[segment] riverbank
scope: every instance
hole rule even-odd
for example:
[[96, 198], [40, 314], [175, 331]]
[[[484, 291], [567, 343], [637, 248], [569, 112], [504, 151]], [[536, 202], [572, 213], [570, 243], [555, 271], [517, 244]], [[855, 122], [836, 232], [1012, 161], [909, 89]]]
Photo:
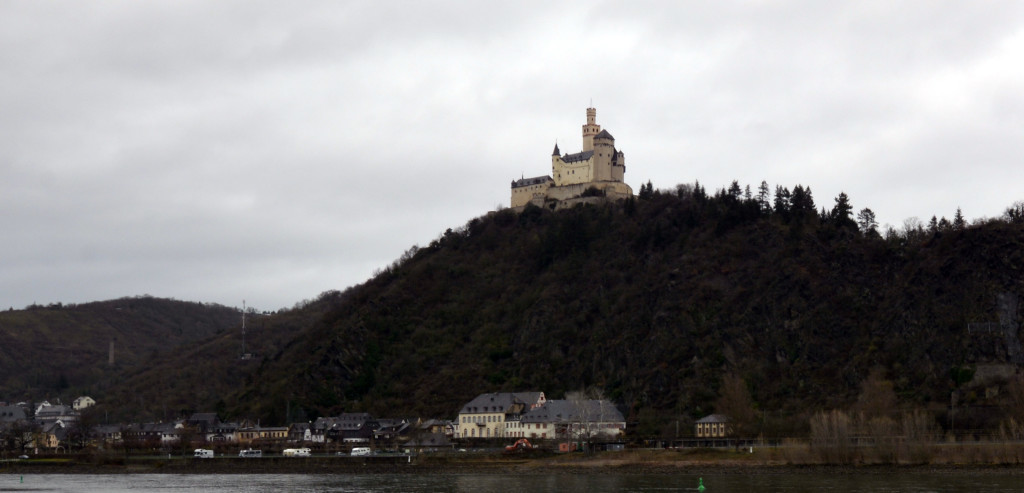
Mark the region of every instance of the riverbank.
[[873, 473], [884, 474], [916, 471], [933, 473], [970, 471], [1024, 474], [1021, 463], [945, 462], [886, 464], [872, 463], [828, 464], [787, 462], [777, 450], [756, 450], [752, 453], [717, 450], [643, 450], [586, 454], [547, 454], [532, 456], [509, 456], [500, 454], [448, 453], [403, 456], [341, 457], [337, 456], [240, 458], [236, 457], [218, 457], [211, 459], [200, 459], [189, 457], [120, 457], [83, 455], [79, 456], [0, 461], [0, 474], [418, 474], [503, 473], [526, 474], [772, 474], [795, 473]]

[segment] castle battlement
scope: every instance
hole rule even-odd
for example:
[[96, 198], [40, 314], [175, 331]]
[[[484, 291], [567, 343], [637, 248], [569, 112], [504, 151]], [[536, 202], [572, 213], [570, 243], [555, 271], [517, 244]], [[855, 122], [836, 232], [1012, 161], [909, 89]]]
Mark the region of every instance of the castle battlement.
[[514, 180], [511, 186], [511, 207], [516, 208], [522, 207], [530, 203], [540, 206], [549, 206], [556, 209], [560, 204], [585, 197], [593, 199], [595, 194], [586, 192], [592, 189], [607, 199], [629, 198], [633, 195], [631, 188], [624, 183], [625, 157], [623, 152], [615, 148], [613, 135], [596, 124], [596, 108], [586, 108], [587, 123], [582, 126], [583, 148], [581, 152], [561, 155], [557, 142], [551, 157], [552, 175]]

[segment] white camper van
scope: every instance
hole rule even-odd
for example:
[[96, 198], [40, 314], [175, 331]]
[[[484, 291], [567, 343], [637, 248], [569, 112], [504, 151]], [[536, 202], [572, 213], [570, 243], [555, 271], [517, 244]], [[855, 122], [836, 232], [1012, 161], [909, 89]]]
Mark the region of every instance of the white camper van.
[[311, 450], [308, 448], [299, 448], [297, 449], [286, 449], [282, 451], [283, 456], [290, 457], [311, 457]]
[[194, 449], [194, 458], [214, 458], [214, 451], [209, 449]]

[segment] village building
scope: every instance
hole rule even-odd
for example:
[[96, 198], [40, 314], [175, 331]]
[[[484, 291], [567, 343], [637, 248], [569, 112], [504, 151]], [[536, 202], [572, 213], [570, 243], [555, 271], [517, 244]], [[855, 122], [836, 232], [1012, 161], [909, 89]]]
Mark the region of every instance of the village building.
[[26, 421], [27, 417], [25, 409], [19, 406], [0, 406], [0, 426], [4, 423], [12, 423]]
[[695, 422], [695, 434], [697, 438], [724, 438], [730, 434], [731, 430], [728, 424], [729, 420], [725, 415], [719, 414], [711, 414], [700, 419]]
[[310, 426], [310, 441], [314, 443], [369, 443], [375, 432], [381, 425], [368, 413], [342, 413], [337, 416], [319, 418]]
[[521, 392], [517, 393], [490, 393], [482, 394], [463, 406], [459, 414], [457, 435], [462, 438], [485, 438], [508, 437], [507, 430], [510, 422], [515, 422], [519, 420], [521, 415], [530, 410], [542, 406], [547, 401], [543, 392]]
[[407, 435], [412, 431], [412, 427], [408, 420], [402, 419], [380, 419], [378, 428], [373, 431], [373, 439], [375, 443], [380, 444], [391, 445], [397, 443], [403, 437]]
[[619, 439], [624, 434], [626, 423], [622, 414], [613, 403], [605, 400], [550, 400], [544, 405], [525, 413], [518, 422], [510, 423], [509, 436], [516, 438], [541, 439]]
[[79, 413], [70, 406], [60, 404], [56, 405], [49, 405], [49, 403], [45, 403], [37, 408], [35, 415], [35, 421], [42, 423], [53, 422], [58, 420], [68, 424], [77, 421]]
[[88, 396], [80, 396], [73, 401], [72, 408], [76, 411], [80, 411], [92, 406], [96, 404], [96, 401], [92, 398]]
[[283, 442], [288, 439], [289, 429], [287, 426], [276, 426], [268, 427], [258, 425], [252, 426], [240, 426], [236, 433], [236, 441], [241, 444], [249, 446], [255, 444], [273, 442]]

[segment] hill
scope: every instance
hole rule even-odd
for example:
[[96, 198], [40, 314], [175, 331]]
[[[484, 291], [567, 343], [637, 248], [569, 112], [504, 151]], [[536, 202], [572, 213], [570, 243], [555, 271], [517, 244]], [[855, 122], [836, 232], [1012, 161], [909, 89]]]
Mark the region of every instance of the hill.
[[[222, 330], [211, 336], [179, 347], [141, 365], [124, 372], [118, 385], [112, 386], [100, 395], [105, 404], [104, 409], [117, 419], [134, 421], [169, 420], [199, 412], [214, 411], [224, 417], [250, 417], [257, 421], [263, 417], [250, 411], [248, 402], [239, 402], [230, 410], [226, 402], [241, 389], [253, 386], [255, 375], [265, 363], [268, 356], [286, 351], [290, 345], [305, 339], [307, 333], [341, 297], [340, 293], [332, 291], [321, 295], [318, 299], [299, 303], [295, 309], [280, 311], [272, 315], [251, 314], [247, 321], [245, 347], [249, 357], [241, 358], [242, 341], [239, 320], [226, 331]], [[302, 419], [306, 416], [299, 411], [291, 415], [296, 419]], [[261, 396], [256, 401], [270, 401], [269, 396]], [[287, 409], [282, 409], [281, 415], [287, 414]]]
[[809, 414], [822, 409], [850, 408], [877, 379], [893, 392], [896, 407], [928, 409], [942, 423], [954, 409], [959, 426], [989, 426], [1004, 413], [1022, 356], [1018, 304], [1024, 285], [1024, 214], [967, 224], [961, 219], [906, 224], [903, 229], [878, 232], [863, 210], [859, 229], [846, 196], [837, 197], [832, 210], [816, 207], [809, 188], [777, 189], [775, 204], [739, 193], [738, 185], [710, 196], [698, 185], [657, 192], [648, 183], [636, 199], [557, 211], [528, 207], [520, 213], [504, 209], [447, 231], [424, 248], [415, 247], [367, 282], [340, 292], [331, 291], [296, 309], [253, 319], [250, 343], [257, 358], [238, 360], [238, 331], [212, 333], [124, 373], [103, 397], [134, 419], [165, 418], [195, 410], [216, 410], [225, 418], [251, 417], [266, 423], [283, 423], [346, 411], [367, 411], [379, 416], [454, 416], [461, 405], [482, 392], [542, 390], [555, 399], [572, 390], [598, 389], [620, 404], [641, 434], [650, 434], [721, 409], [730, 382], [737, 382], [758, 414], [758, 432], [780, 435], [806, 429]]
[[[0, 314], [0, 396], [13, 400], [63, 397], [67, 402], [83, 393], [95, 393], [119, 383], [120, 377], [126, 370], [166, 356], [183, 345], [208, 338], [240, 323], [240, 313], [235, 309], [222, 306], [147, 297], [136, 297], [74, 305], [31, 306], [24, 310], [9, 310]], [[109, 364], [111, 341], [114, 345], [114, 365]]]
[[[359, 410], [390, 416], [407, 414], [452, 416], [463, 403], [484, 391], [544, 390], [553, 398], [572, 390], [595, 387], [625, 406], [630, 418], [650, 433], [671, 420], [694, 418], [712, 412], [725, 374], [739, 376], [763, 420], [781, 434], [789, 427], [806, 425], [809, 412], [853, 404], [872, 370], [881, 370], [905, 406], [929, 406], [941, 415], [962, 381], [951, 374], [985, 365], [1012, 371], [1020, 360], [1016, 300], [1024, 289], [1024, 226], [1020, 221], [991, 220], [967, 227], [960, 218], [878, 234], [868, 225], [860, 232], [844, 195], [831, 211], [816, 209], [809, 188], [796, 187], [774, 205], [725, 190], [708, 197], [699, 185], [664, 194], [645, 186], [639, 199], [554, 212], [529, 206], [521, 213], [505, 210], [469, 222], [463, 229], [449, 230], [425, 248], [414, 248], [375, 278], [330, 300], [331, 307], [297, 339], [263, 361], [249, 384], [229, 399], [229, 405], [277, 422], [288, 419], [286, 412], [313, 415]], [[1000, 300], [1013, 303], [1012, 330], [972, 334], [970, 322], [1000, 322]], [[964, 394], [982, 407], [996, 403], [974, 394]]]

